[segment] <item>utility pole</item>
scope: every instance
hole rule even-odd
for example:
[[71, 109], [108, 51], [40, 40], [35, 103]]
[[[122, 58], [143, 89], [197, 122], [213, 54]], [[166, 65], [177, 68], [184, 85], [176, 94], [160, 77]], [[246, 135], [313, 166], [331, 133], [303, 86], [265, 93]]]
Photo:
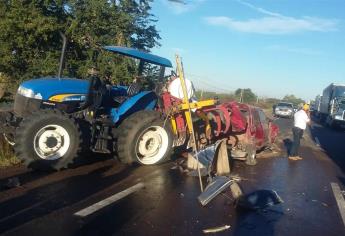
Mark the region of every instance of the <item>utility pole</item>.
[[259, 100], [259, 97], [257, 95], [257, 99], [256, 103], [258, 104]]
[[243, 101], [243, 89], [241, 89], [240, 99], [240, 103], [244, 102]]

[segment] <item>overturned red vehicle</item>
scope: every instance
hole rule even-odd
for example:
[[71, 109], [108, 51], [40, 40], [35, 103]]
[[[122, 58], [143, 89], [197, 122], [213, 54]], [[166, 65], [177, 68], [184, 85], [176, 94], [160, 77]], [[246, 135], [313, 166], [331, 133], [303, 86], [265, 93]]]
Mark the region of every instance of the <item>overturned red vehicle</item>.
[[[233, 158], [246, 160], [247, 165], [256, 165], [256, 152], [270, 146], [274, 143], [279, 131], [278, 127], [269, 120], [260, 108], [245, 104], [236, 102], [229, 102], [207, 105], [207, 101], [191, 103], [196, 109], [193, 115], [193, 126], [195, 131], [198, 148], [212, 144], [221, 139], [226, 139]], [[163, 102], [162, 106], [165, 113], [170, 115], [171, 119], [174, 136], [174, 146], [180, 146], [191, 140], [188, 136], [189, 135], [188, 126], [182, 106], [182, 101], [170, 95], [170, 92], [162, 93], [162, 98]]]

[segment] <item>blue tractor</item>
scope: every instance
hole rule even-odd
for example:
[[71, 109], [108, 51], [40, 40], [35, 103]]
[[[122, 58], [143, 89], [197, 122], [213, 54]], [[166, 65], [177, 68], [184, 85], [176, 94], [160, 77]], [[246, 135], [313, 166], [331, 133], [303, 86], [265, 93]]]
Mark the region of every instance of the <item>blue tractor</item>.
[[8, 142], [13, 145], [16, 154], [29, 168], [41, 170], [59, 170], [67, 167], [85, 150], [100, 153], [114, 153], [122, 163], [138, 163], [144, 165], [151, 165], [161, 163], [169, 158], [172, 147], [172, 139], [171, 128], [167, 126], [161, 113], [157, 111], [159, 96], [154, 89], [143, 89], [141, 73], [146, 63], [156, 65], [159, 69], [160, 80], [164, 77], [165, 67], [172, 67], [171, 62], [167, 59], [134, 49], [115, 46], [104, 46], [104, 50], [128, 56], [139, 60], [139, 75], [140, 81], [136, 81], [128, 86], [116, 86], [106, 83], [98, 77], [96, 70], [90, 70], [91, 77], [87, 80], [61, 77], [61, 70], [63, 61], [64, 49], [61, 57], [59, 75], [54, 77], [35, 79], [23, 82], [19, 87], [15, 96], [14, 106], [12, 110], [0, 113], [0, 131]]

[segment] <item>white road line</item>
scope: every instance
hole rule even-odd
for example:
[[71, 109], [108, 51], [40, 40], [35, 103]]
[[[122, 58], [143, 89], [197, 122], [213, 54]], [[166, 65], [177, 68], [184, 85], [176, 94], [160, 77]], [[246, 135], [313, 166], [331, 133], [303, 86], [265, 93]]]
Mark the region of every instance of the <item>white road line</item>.
[[339, 185], [336, 183], [331, 183], [331, 185], [335, 198], [336, 199], [339, 210], [340, 213], [345, 227], [345, 200], [340, 189]]
[[317, 146], [320, 147], [321, 146], [319, 141], [318, 137], [315, 137], [315, 141]]
[[144, 187], [144, 184], [140, 182], [140, 183], [137, 184], [125, 190], [111, 196], [86, 208], [83, 209], [75, 213], [74, 214], [74, 215], [82, 217], [85, 217], [109, 205], [133, 193], [139, 190]]

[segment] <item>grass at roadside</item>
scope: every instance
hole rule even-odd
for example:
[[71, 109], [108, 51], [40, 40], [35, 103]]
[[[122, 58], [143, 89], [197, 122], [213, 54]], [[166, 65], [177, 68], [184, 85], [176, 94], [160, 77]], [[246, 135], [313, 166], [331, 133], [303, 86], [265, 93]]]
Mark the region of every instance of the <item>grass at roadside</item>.
[[18, 165], [20, 162], [20, 160], [15, 157], [12, 147], [2, 138], [4, 137], [0, 137], [0, 168], [8, 167], [9, 166]]

